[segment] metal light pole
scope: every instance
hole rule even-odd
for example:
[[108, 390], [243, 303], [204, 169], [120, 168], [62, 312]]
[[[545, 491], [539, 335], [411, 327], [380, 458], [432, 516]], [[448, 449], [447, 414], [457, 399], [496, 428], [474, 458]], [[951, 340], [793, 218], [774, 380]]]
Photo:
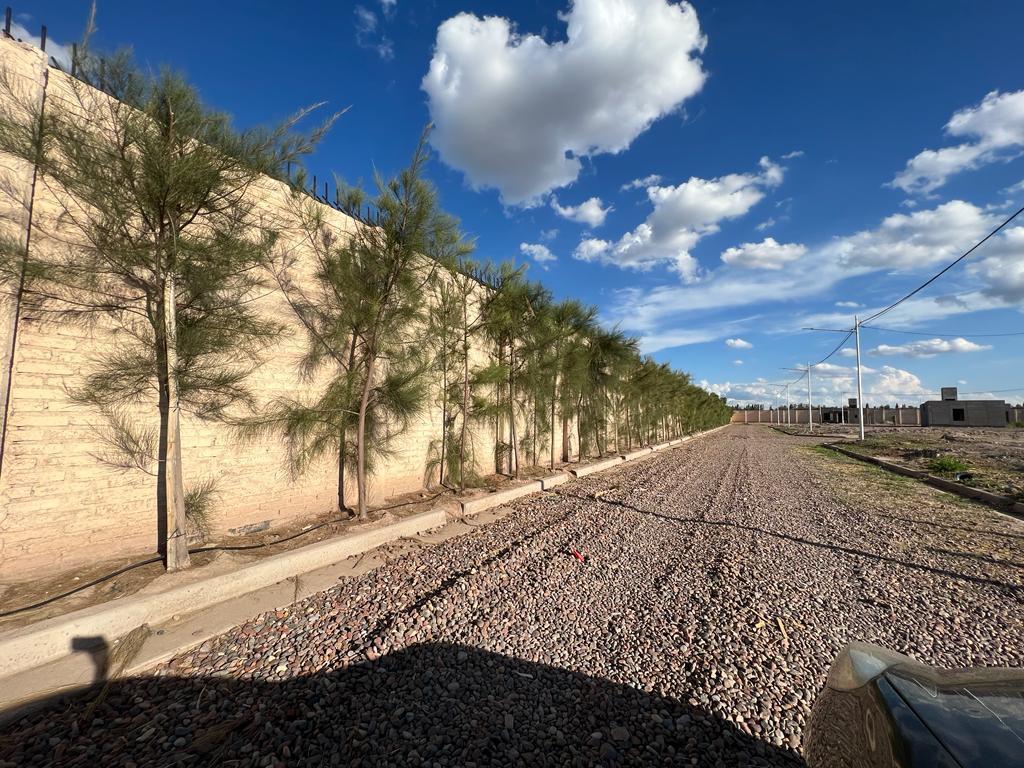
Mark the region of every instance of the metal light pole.
[[809, 432], [813, 432], [813, 420], [812, 397], [811, 365], [808, 361], [807, 368], [808, 394], [808, 424]]
[[855, 314], [856, 364], [857, 362], [857, 397], [858, 411], [859, 433], [859, 440], [863, 441], [865, 439], [864, 408], [862, 386], [861, 347], [860, 334], [860, 323], [859, 319]]

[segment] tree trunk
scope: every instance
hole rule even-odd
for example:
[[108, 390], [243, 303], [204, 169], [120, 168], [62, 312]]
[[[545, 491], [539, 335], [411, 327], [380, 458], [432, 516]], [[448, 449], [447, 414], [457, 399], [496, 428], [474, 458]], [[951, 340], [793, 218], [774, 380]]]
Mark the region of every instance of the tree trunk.
[[628, 402], [627, 403], [625, 413], [626, 440], [627, 442], [627, 450], [632, 450], [632, 436], [630, 418], [630, 408]]
[[161, 302], [157, 360], [159, 385], [160, 432], [158, 451], [158, 521], [159, 548], [168, 572], [189, 568], [190, 561], [187, 543], [186, 516], [181, 461], [180, 430], [180, 405], [175, 374], [177, 362], [176, 337], [176, 301], [173, 277], [165, 277]]
[[[502, 406], [502, 387], [499, 380], [494, 384], [495, 406], [495, 474], [502, 474], [504, 469], [505, 464], [501, 446], [504, 430]], [[503, 347], [498, 346], [498, 363], [499, 369], [502, 364], [504, 359], [504, 352]]]
[[532, 466], [535, 467], [538, 465], [538, 444], [539, 440], [538, 433], [538, 404], [536, 396], [532, 397]]
[[577, 460], [581, 462], [584, 458], [583, 451], [583, 431], [581, 427], [582, 397], [582, 392], [580, 396], [577, 400], [575, 422], [576, 420], [576, 430], [578, 442]]
[[343, 512], [346, 510], [345, 499], [345, 477], [344, 468], [346, 456], [346, 431], [343, 425], [340, 430], [339, 438], [338, 457], [337, 492], [337, 503], [339, 512]]
[[557, 397], [557, 387], [558, 377], [556, 372], [553, 382], [551, 405], [550, 428], [550, 469], [554, 471], [555, 459], [555, 451], [556, 417], [555, 413]]
[[618, 401], [613, 407], [614, 441], [614, 449], [617, 454], [619, 451], [620, 428], [619, 419], [619, 412]]
[[520, 473], [517, 439], [515, 406], [514, 387], [514, 368], [515, 364], [514, 347], [511, 347], [509, 357], [508, 395], [509, 399], [509, 430], [510, 452], [509, 456], [510, 468], [510, 473], [518, 480]]
[[[338, 462], [337, 501], [339, 513], [349, 510], [345, 499], [345, 467], [347, 456], [347, 414], [343, 414], [339, 437]], [[354, 332], [351, 337], [349, 352], [347, 371], [351, 372], [354, 368], [357, 342], [357, 338]], [[345, 406], [349, 406], [350, 400], [347, 396]]]
[[369, 353], [358, 414], [357, 439], [357, 475], [358, 497], [358, 516], [360, 520], [368, 520], [368, 496], [366, 458], [365, 429], [367, 412], [376, 360], [374, 354]]
[[444, 486], [444, 471], [447, 458], [446, 454], [448, 425], [447, 421], [448, 411], [448, 393], [447, 388], [448, 384], [447, 375], [447, 358], [446, 353], [442, 353], [442, 431], [440, 449], [439, 476], [439, 486]]
[[459, 485], [460, 491], [465, 489], [466, 434], [468, 417], [469, 388], [469, 354], [468, 331], [468, 318], [465, 300], [463, 306], [464, 321], [463, 334], [463, 354], [464, 358], [463, 369], [463, 393], [461, 413], [462, 420], [460, 438], [460, 453], [459, 464], [460, 468]]
[[569, 463], [571, 456], [569, 428], [569, 420], [567, 415], [564, 410], [561, 413], [562, 437], [562, 463]]

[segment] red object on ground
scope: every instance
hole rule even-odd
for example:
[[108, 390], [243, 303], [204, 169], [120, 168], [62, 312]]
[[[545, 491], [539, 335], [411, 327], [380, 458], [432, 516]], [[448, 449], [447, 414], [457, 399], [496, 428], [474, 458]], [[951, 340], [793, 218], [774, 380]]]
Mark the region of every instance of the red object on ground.
[[572, 556], [576, 558], [579, 562], [584, 563], [585, 559], [584, 555], [574, 548], [571, 548], [569, 551]]

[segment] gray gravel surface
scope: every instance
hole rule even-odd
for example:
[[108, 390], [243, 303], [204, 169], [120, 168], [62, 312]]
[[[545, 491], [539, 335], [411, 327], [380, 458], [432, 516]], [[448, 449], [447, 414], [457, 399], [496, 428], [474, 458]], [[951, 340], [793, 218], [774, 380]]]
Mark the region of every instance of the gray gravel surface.
[[[803, 441], [762, 427], [736, 425], [717, 435], [516, 503], [513, 514], [469, 535], [403, 554], [374, 571], [277, 613], [268, 613], [175, 659], [150, 678], [115, 682], [98, 704], [83, 700], [57, 704], [10, 726], [0, 739], [0, 759], [16, 765], [289, 765], [556, 766], [628, 765], [797, 766], [806, 719], [832, 658], [849, 639], [876, 642], [936, 665], [1024, 665], [1024, 525], [910, 484], [889, 482], [875, 470], [818, 455]], [[584, 564], [568, 553], [572, 547], [584, 554]]]

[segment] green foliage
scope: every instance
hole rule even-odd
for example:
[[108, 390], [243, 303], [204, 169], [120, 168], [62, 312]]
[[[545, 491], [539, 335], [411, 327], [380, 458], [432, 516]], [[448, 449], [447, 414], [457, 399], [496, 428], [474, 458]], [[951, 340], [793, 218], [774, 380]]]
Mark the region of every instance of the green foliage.
[[[94, 367], [72, 393], [73, 400], [92, 408], [103, 418], [104, 458], [120, 469], [135, 468], [157, 475], [157, 516], [169, 530], [160, 532], [161, 548], [179, 525], [184, 495], [175, 448], [180, 410], [205, 420], [225, 420], [233, 407], [252, 407], [254, 400], [245, 380], [259, 364], [264, 348], [278, 336], [282, 327], [261, 315], [252, 300], [268, 288], [262, 269], [276, 247], [277, 233], [254, 209], [252, 187], [266, 173], [279, 174], [281, 168], [312, 149], [322, 129], [305, 138], [292, 131], [306, 110], [272, 130], [234, 131], [227, 116], [204, 107], [193, 87], [169, 71], [152, 76], [136, 69], [127, 54], [101, 59], [84, 47], [78, 60], [84, 83], [71, 78], [61, 107], [45, 109], [37, 94], [26, 93], [15, 76], [0, 72], [0, 90], [13, 108], [0, 116], [0, 150], [33, 164], [55, 207], [34, 211], [33, 230], [48, 246], [27, 251], [23, 241], [7, 239], [0, 242], [0, 274], [21, 309], [46, 322], [75, 323], [113, 331], [112, 342], [104, 345]], [[152, 418], [137, 415], [152, 406]]]
[[201, 540], [208, 538], [212, 530], [212, 522], [214, 509], [218, 493], [217, 481], [211, 477], [185, 490], [184, 502], [188, 534], [190, 538], [197, 538]]
[[930, 470], [937, 473], [946, 474], [950, 474], [967, 471], [969, 467], [965, 462], [952, 456], [941, 456], [932, 460], [928, 465]]
[[[442, 264], [455, 264], [469, 249], [459, 233], [457, 222], [439, 209], [434, 188], [422, 176], [427, 157], [424, 134], [409, 166], [392, 179], [376, 178], [377, 194], [369, 203], [370, 215], [361, 218], [359, 210], [366, 202], [366, 194], [358, 187], [345, 187], [340, 196], [351, 209], [353, 229], [338, 238], [325, 223], [321, 205], [304, 198], [296, 198], [297, 222], [316, 260], [311, 288], [303, 288], [296, 256], [290, 255], [271, 263], [271, 273], [306, 332], [307, 347], [299, 369], [309, 382], [326, 373], [327, 382], [319, 397], [309, 403], [286, 398], [276, 401], [259, 417], [241, 423], [242, 431], [253, 436], [280, 429], [287, 443], [293, 472], [300, 472], [323, 454], [335, 454], [339, 463], [338, 507], [344, 506], [344, 470], [347, 464], [356, 470], [359, 517], [367, 517], [368, 479], [376, 461], [390, 454], [395, 441], [427, 404], [429, 383], [427, 377], [434, 363], [429, 344], [423, 344], [423, 333], [430, 320], [422, 298], [436, 282]], [[447, 325], [457, 303], [452, 298], [445, 307]]]

